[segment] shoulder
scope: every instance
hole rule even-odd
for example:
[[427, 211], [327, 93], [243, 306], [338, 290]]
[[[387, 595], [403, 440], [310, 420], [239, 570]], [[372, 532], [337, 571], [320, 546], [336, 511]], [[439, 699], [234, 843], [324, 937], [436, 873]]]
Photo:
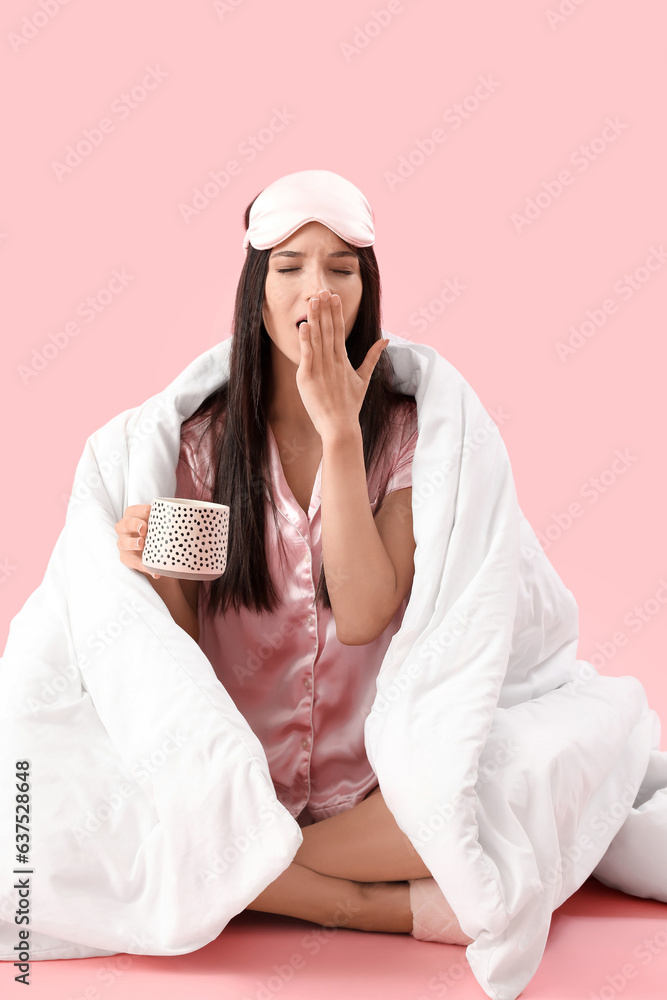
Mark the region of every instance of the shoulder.
[[387, 420], [387, 426], [377, 458], [372, 467], [369, 485], [371, 496], [391, 490], [410, 485], [410, 468], [417, 441], [417, 409], [414, 397], [393, 399]]
[[[211, 414], [207, 412], [202, 414], [195, 414], [182, 422], [180, 431], [181, 453], [191, 451], [195, 453], [202, 447], [210, 447], [212, 425]], [[219, 429], [223, 421], [219, 421]]]
[[416, 401], [413, 396], [406, 399], [401, 399], [393, 405], [390, 417], [392, 444], [399, 447], [408, 443], [417, 436], [418, 426], [418, 417]]
[[[179, 456], [177, 466], [177, 487], [183, 491], [182, 495], [191, 495], [187, 492], [193, 487], [189, 484], [194, 483], [194, 489], [211, 491], [213, 487], [214, 464], [212, 458], [215, 451], [215, 438], [211, 433], [211, 422], [210, 415], [206, 413], [188, 418], [181, 423]], [[208, 499], [208, 495], [195, 494], [197, 499]]]
[[195, 414], [181, 423], [180, 444], [176, 473], [176, 485], [177, 495], [193, 499], [208, 500], [212, 499], [214, 488], [215, 466], [214, 458], [216, 437], [210, 433], [211, 429], [210, 413]]

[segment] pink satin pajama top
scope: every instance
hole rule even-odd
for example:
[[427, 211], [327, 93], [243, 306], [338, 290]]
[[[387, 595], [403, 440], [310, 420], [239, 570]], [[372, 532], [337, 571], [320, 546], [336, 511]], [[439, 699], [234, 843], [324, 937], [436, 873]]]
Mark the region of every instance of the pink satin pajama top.
[[[211, 619], [203, 614], [202, 592], [199, 603], [200, 645], [231, 698], [263, 745], [278, 799], [303, 827], [353, 807], [378, 783], [367, 757], [364, 742], [364, 723], [375, 697], [377, 675], [391, 638], [400, 628], [410, 592], [382, 634], [371, 643], [355, 646], [343, 645], [337, 638], [332, 611], [314, 606], [321, 561], [320, 492], [322, 461], [318, 469], [307, 515], [296, 501], [285, 478], [276, 439], [268, 424], [271, 479], [286, 556], [281, 560], [273, 514], [267, 496], [266, 541], [268, 568], [284, 604], [276, 613], [230, 610]], [[411, 466], [417, 439], [417, 412], [414, 400], [399, 403], [382, 459], [368, 479], [370, 506], [375, 510], [383, 480], [387, 492], [411, 486]], [[177, 471], [176, 495], [184, 498], [211, 500], [215, 465], [208, 449], [213, 435], [207, 432], [198, 451], [202, 421], [181, 428], [181, 447]]]

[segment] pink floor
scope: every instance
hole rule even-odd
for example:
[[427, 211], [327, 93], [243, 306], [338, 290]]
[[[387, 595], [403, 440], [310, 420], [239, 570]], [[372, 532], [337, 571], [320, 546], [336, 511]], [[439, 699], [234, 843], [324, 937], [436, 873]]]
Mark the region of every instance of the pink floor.
[[[267, 1000], [278, 997], [290, 1000], [432, 1000], [442, 997], [461, 999], [486, 997], [467, 965], [464, 948], [416, 941], [409, 935], [365, 933], [342, 928], [327, 929], [298, 919], [246, 911], [235, 917], [216, 940], [194, 953], [172, 958], [125, 956], [31, 963], [31, 998], [54, 1000], [135, 1000], [182, 998], [197, 1000]], [[667, 999], [667, 905], [626, 895], [607, 888], [592, 878], [554, 913], [548, 943], [541, 965], [521, 997], [555, 1000], [612, 1000], [616, 997]], [[0, 963], [1, 998], [23, 996], [22, 987], [13, 982], [13, 966]]]

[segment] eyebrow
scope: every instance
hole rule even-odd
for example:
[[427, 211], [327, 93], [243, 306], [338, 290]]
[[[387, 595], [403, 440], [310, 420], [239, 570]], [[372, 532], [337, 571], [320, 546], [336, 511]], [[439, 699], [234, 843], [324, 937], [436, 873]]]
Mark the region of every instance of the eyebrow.
[[[271, 259], [278, 256], [293, 257], [304, 257], [305, 253], [298, 251], [284, 250], [275, 252], [271, 255]], [[328, 254], [328, 257], [340, 258], [343, 257], [352, 257], [356, 259], [358, 255], [348, 250], [342, 250]]]

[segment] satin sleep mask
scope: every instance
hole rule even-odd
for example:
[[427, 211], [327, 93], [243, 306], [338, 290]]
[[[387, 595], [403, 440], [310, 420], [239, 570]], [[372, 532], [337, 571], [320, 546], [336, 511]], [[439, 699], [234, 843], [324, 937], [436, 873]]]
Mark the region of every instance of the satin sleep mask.
[[285, 175], [266, 187], [255, 199], [249, 214], [249, 225], [244, 238], [243, 247], [245, 252], [250, 244], [256, 249], [267, 249], [280, 243], [306, 223], [316, 221], [325, 225], [342, 239], [354, 246], [364, 247], [373, 245], [375, 239], [374, 218], [370, 205], [361, 191], [352, 183], [337, 173], [327, 170], [304, 170]]

